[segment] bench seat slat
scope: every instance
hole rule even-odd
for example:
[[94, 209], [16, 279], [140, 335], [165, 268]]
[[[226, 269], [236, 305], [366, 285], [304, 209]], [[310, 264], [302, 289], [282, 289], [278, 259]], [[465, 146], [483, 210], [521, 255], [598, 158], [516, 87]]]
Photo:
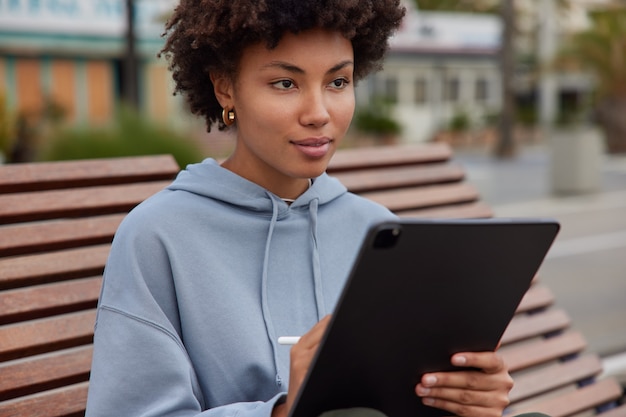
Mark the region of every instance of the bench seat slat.
[[67, 314], [15, 324], [0, 326], [0, 359], [9, 360], [59, 349], [73, 347], [92, 342], [96, 313], [95, 309], [80, 312]]
[[31, 320], [39, 317], [62, 314], [80, 309], [95, 308], [100, 291], [102, 280], [101, 276], [92, 278], [80, 279], [17, 289], [0, 292], [0, 325], [20, 321]]
[[606, 380], [600, 380], [593, 384], [578, 389], [555, 398], [551, 398], [535, 403], [527, 408], [517, 410], [513, 406], [511, 412], [514, 414], [520, 414], [528, 412], [539, 412], [544, 413], [552, 417], [565, 417], [588, 410], [606, 403], [619, 399], [622, 393], [622, 389], [616, 381], [611, 378]]
[[8, 165], [4, 166], [0, 172], [0, 193], [9, 193], [51, 189], [58, 188], [68, 188], [145, 181], [165, 180], [173, 178], [179, 170], [179, 166], [171, 155], [108, 158], [68, 161], [44, 162]]
[[511, 402], [513, 403], [544, 392], [550, 391], [563, 386], [596, 376], [602, 371], [602, 365], [598, 357], [593, 355], [586, 355], [576, 359], [545, 367], [524, 375], [515, 378], [515, 384], [509, 396]]
[[86, 246], [101, 243], [110, 243], [117, 228], [126, 214], [114, 214], [110, 215], [73, 219], [67, 219], [33, 223], [0, 226], [0, 256], [11, 256], [44, 251], [57, 250], [77, 246]]
[[0, 416], [23, 417], [75, 417], [84, 416], [88, 389], [88, 382], [84, 382], [25, 397], [0, 403]]
[[531, 342], [519, 345], [505, 346], [499, 351], [510, 372], [514, 372], [548, 362], [579, 353], [587, 347], [587, 343], [581, 333], [577, 331], [567, 331], [557, 336], [545, 339], [538, 339]]
[[0, 364], [0, 372], [3, 376], [0, 380], [0, 401], [22, 396], [34, 394], [34, 393], [88, 380], [93, 350], [92, 344], [80, 347], [32, 357], [27, 360], [17, 360]]
[[169, 185], [171, 181], [159, 181], [133, 184], [103, 186], [72, 189], [19, 193], [0, 195], [0, 224], [51, 219], [52, 218], [85, 216], [99, 214], [109, 214], [117, 212], [126, 212], [143, 200]]
[[537, 336], [545, 335], [554, 332], [563, 330], [569, 327], [571, 320], [563, 310], [553, 309], [540, 314], [530, 315], [516, 315], [511, 321], [504, 334], [501, 341], [504, 345], [510, 343]]

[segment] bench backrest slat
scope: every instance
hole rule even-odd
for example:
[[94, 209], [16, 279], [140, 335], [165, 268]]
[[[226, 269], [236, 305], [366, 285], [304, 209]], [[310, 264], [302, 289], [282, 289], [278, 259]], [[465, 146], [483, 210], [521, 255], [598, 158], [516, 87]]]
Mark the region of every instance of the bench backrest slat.
[[149, 156], [53, 162], [44, 162], [32, 164], [19, 164], [3, 166], [0, 172], [0, 194], [81, 187], [88, 187], [101, 185], [122, 184], [130, 182], [144, 182], [170, 179], [178, 172], [178, 166], [171, 156], [167, 155], [160, 156]]

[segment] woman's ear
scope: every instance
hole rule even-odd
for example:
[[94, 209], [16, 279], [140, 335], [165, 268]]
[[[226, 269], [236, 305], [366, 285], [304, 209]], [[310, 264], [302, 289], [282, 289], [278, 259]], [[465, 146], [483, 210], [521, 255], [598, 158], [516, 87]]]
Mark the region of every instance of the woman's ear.
[[223, 108], [228, 108], [232, 109], [234, 107], [233, 90], [233, 83], [230, 77], [222, 75], [211, 73], [210, 78], [214, 88], [214, 93], [218, 101]]

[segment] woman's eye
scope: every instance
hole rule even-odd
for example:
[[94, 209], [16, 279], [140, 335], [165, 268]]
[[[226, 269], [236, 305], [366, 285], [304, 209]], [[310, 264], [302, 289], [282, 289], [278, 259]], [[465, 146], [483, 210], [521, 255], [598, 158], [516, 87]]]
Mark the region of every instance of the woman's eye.
[[330, 84], [333, 88], [342, 89], [346, 87], [349, 83], [349, 82], [347, 79], [343, 78], [340, 78], [333, 80]]
[[276, 82], [275, 81], [272, 85], [277, 88], [286, 90], [294, 87], [294, 85], [293, 81], [285, 79], [286, 80], [280, 80]]

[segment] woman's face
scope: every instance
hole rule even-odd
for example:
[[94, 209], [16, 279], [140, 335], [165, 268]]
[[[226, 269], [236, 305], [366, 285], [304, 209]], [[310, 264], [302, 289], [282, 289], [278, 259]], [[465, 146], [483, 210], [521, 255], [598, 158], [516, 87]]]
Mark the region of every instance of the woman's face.
[[256, 44], [243, 50], [238, 73], [234, 84], [226, 79], [214, 80], [220, 105], [235, 109], [237, 144], [232, 156], [224, 163], [225, 167], [285, 198], [293, 198], [302, 193], [308, 184], [308, 178], [316, 177], [324, 172], [340, 141], [346, 133], [354, 112], [354, 56], [351, 42], [337, 32], [320, 29], [312, 29], [298, 34], [286, 33], [275, 49], [270, 50], [263, 44]]

